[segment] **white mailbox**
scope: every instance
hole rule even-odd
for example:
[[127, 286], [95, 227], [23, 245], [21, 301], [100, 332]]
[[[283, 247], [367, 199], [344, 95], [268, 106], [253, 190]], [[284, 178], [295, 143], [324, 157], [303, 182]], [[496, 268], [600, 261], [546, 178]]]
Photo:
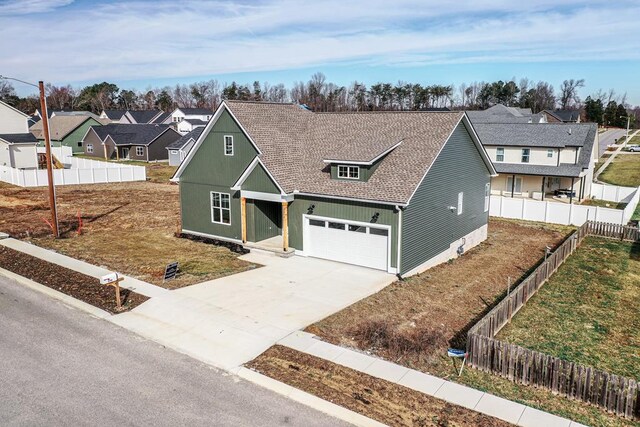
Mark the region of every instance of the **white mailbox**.
[[118, 276], [117, 273], [110, 273], [100, 278], [100, 284], [106, 285], [117, 281], [118, 280]]

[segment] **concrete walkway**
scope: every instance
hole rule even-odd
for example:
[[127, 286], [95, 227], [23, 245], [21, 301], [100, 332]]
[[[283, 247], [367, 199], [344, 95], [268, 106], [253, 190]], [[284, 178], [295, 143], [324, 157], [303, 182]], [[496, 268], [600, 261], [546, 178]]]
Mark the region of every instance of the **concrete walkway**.
[[[113, 272], [113, 271], [84, 262], [29, 243], [11, 238], [0, 239], [0, 244], [5, 246], [44, 260], [67, 268], [73, 270], [91, 277], [99, 278]], [[121, 283], [122, 287], [129, 289], [137, 293], [150, 297], [155, 297], [163, 295], [169, 292], [167, 289], [117, 273], [125, 279]]]
[[278, 344], [300, 351], [381, 379], [389, 381], [466, 408], [524, 427], [579, 427], [583, 425], [570, 420], [455, 383], [352, 350], [322, 341], [314, 335], [301, 331], [297, 331], [279, 341]]

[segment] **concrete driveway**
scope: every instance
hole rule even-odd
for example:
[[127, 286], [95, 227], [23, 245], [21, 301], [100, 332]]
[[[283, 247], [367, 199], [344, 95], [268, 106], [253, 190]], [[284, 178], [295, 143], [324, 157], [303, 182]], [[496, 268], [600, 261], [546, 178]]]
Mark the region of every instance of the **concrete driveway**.
[[254, 251], [242, 258], [265, 266], [260, 268], [173, 291], [153, 298], [130, 312], [114, 316], [112, 321], [141, 335], [200, 360], [231, 371], [255, 357], [284, 337], [334, 313], [380, 290], [395, 280], [395, 276], [376, 270], [305, 257], [281, 258], [269, 253]]

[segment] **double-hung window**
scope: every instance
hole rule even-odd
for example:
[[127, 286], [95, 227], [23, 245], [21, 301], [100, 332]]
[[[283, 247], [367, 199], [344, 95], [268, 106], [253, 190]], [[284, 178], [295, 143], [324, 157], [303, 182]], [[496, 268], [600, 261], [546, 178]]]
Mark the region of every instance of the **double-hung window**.
[[211, 219], [213, 223], [226, 224], [230, 224], [230, 195], [225, 193], [212, 192], [210, 193], [211, 201]]
[[548, 149], [547, 152], [547, 156], [548, 158], [552, 158], [553, 156], [553, 149]]
[[355, 179], [355, 180], [359, 179], [359, 167], [355, 166], [339, 165], [338, 168], [338, 178], [347, 179]]
[[234, 149], [233, 136], [229, 135], [225, 135], [224, 138], [224, 152], [226, 156], [233, 156], [234, 154]]
[[499, 162], [503, 162], [504, 160], [504, 148], [502, 147], [498, 147], [496, 150], [496, 161]]
[[87, 153], [91, 153], [95, 152], [93, 150], [93, 144], [87, 144]]
[[528, 148], [524, 148], [522, 149], [522, 153], [521, 162], [524, 163], [529, 163], [530, 157], [530, 149]]
[[136, 156], [140, 157], [144, 156], [144, 147], [140, 146], [136, 146]]

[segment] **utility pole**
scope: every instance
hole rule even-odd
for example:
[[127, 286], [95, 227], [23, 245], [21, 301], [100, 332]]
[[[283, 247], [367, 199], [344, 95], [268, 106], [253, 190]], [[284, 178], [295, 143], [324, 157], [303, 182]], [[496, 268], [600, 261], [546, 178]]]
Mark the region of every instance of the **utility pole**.
[[38, 85], [15, 78], [0, 75], [0, 79], [8, 80], [12, 80], [38, 88], [39, 92], [42, 117], [44, 139], [45, 141], [46, 159], [48, 182], [49, 203], [50, 205], [52, 219], [51, 226], [55, 238], [59, 237], [58, 217], [57, 212], [55, 186], [54, 187], [52, 164], [51, 146], [48, 115], [43, 81], [39, 81]]
[[52, 219], [51, 227], [55, 238], [59, 237], [58, 221], [55, 188], [53, 178], [52, 158], [51, 149], [51, 144], [49, 130], [48, 114], [43, 81], [39, 81], [38, 88], [39, 86], [41, 108], [43, 125], [43, 130], [46, 152], [46, 161], [48, 181], [49, 204], [50, 204]]

